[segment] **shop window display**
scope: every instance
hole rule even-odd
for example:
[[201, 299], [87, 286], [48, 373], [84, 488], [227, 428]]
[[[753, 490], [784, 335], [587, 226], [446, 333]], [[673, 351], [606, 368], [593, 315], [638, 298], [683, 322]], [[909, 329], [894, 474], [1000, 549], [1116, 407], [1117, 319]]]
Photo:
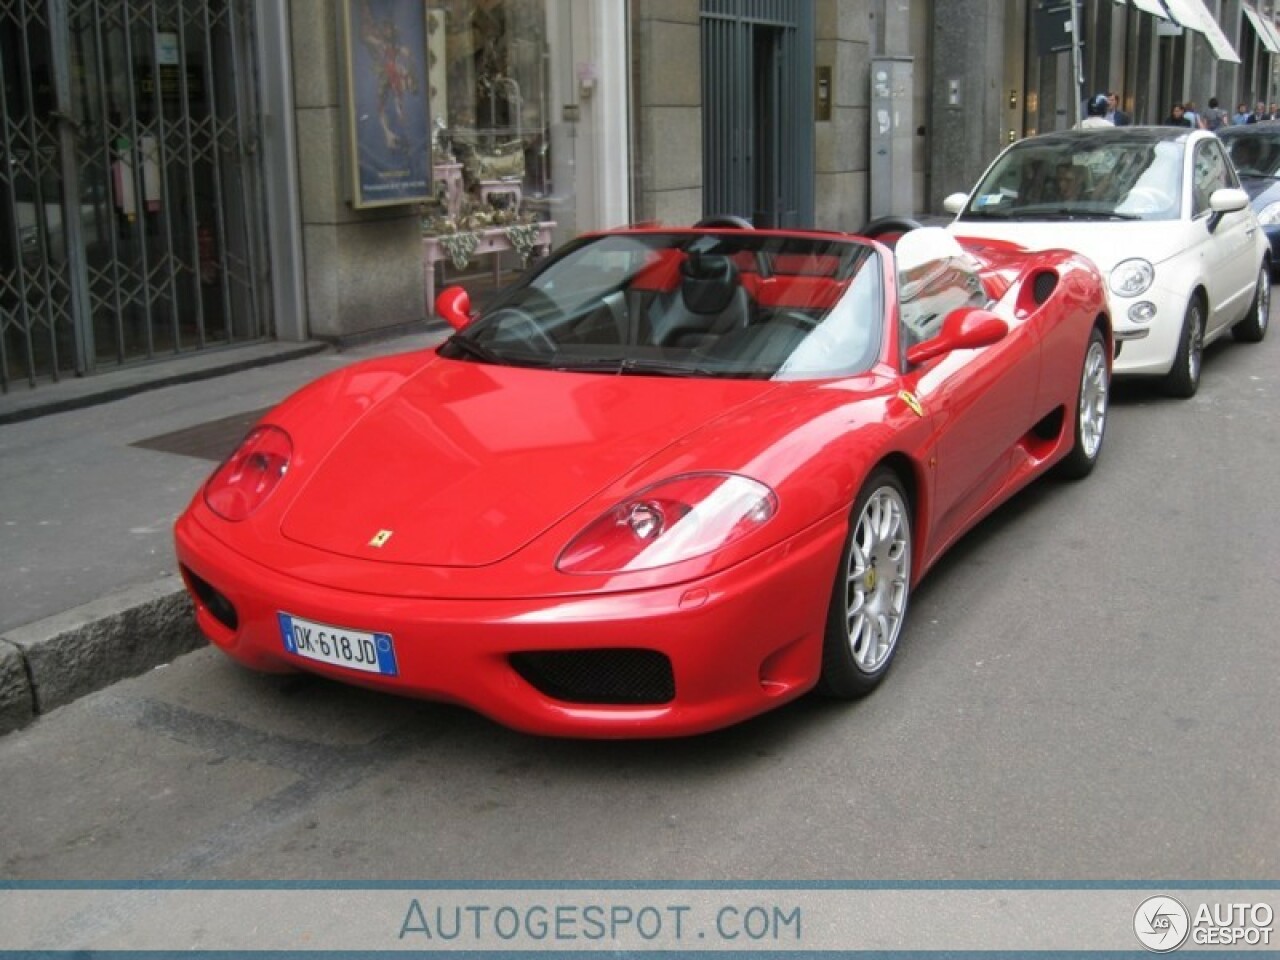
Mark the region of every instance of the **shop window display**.
[[547, 89], [547, 50], [544, 5], [540, 0], [449, 0], [427, 8], [428, 79], [432, 128], [433, 200], [423, 207], [423, 227], [429, 267], [443, 259], [463, 271], [478, 254], [514, 250], [523, 263], [548, 247], [550, 224], [540, 214], [551, 191]]

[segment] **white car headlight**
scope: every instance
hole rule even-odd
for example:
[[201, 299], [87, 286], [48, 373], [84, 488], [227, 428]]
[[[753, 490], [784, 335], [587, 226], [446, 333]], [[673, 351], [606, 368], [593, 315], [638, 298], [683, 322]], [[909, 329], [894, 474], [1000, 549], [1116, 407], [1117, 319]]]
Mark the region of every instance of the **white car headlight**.
[[1260, 224], [1264, 226], [1280, 224], [1280, 202], [1274, 202], [1269, 204], [1262, 210], [1258, 212], [1257, 217]]
[[1131, 297], [1140, 295], [1150, 287], [1154, 278], [1154, 269], [1148, 261], [1140, 258], [1133, 258], [1121, 262], [1112, 269], [1109, 278], [1109, 289], [1118, 296]]

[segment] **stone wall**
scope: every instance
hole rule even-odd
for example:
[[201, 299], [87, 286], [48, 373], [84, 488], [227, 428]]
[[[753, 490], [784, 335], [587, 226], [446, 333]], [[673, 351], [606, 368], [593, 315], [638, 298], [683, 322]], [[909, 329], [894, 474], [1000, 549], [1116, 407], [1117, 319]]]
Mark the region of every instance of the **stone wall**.
[[1004, 5], [986, 0], [949, 0], [935, 4], [933, 25], [930, 93], [931, 115], [929, 121], [930, 168], [929, 209], [941, 211], [943, 199], [950, 193], [969, 190], [1002, 145], [1001, 130], [1007, 91], [1003, 89], [1004, 48], [1006, 43]]
[[699, 0], [647, 0], [632, 4], [633, 101], [635, 108], [633, 139], [633, 220], [676, 224], [690, 224], [702, 217], [702, 111]]
[[815, 226], [821, 229], [856, 231], [868, 220], [869, 118], [870, 62], [875, 24], [870, 3], [845, 0], [816, 0], [815, 62], [818, 67], [830, 67], [833, 79], [831, 121], [815, 123]]
[[422, 320], [426, 314], [422, 291], [423, 272], [418, 210], [412, 205], [355, 211], [348, 201], [346, 148], [340, 91], [341, 64], [336, 0], [291, 0], [290, 14], [305, 283], [310, 337], [343, 339]]

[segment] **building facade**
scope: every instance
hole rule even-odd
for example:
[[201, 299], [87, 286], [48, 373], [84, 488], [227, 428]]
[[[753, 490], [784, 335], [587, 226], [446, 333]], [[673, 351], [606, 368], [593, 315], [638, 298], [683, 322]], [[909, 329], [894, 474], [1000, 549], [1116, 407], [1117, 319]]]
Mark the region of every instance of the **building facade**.
[[1160, 122], [1172, 102], [1277, 100], [1274, 70], [1280, 48], [1272, 0], [1081, 0], [1076, 11], [1079, 46], [1063, 45], [1034, 0], [225, 0], [9, 0], [0, 11], [0, 390], [38, 387], [52, 380], [270, 339], [346, 341], [411, 328], [431, 316], [431, 296], [445, 284], [461, 283], [479, 299], [534, 257], [586, 231], [633, 222], [687, 224], [712, 215], [744, 216], [758, 225], [857, 231], [876, 217], [938, 211], [946, 194], [967, 188], [1002, 146], [1024, 135], [1072, 126], [1085, 95], [1114, 90], [1135, 122]]

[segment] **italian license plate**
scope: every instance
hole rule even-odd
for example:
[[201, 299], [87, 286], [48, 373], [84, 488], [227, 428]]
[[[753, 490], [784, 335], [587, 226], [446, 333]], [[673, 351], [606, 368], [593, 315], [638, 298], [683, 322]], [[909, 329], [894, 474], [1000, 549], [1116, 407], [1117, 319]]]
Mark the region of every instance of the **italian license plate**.
[[359, 631], [315, 622], [280, 612], [278, 618], [284, 646], [287, 651], [299, 657], [369, 673], [391, 676], [397, 676], [397, 666], [391, 634]]

